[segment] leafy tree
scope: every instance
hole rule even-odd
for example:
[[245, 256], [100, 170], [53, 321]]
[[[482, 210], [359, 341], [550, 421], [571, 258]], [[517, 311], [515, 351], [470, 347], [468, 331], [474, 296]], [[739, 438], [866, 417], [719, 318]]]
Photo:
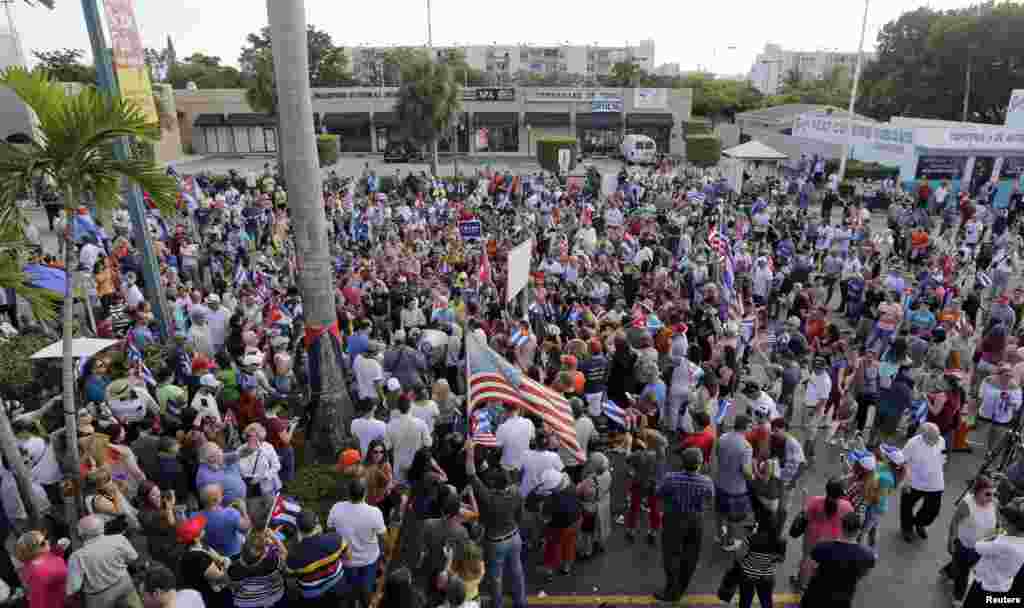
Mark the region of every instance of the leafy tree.
[[437, 140], [450, 126], [454, 118], [462, 109], [462, 86], [454, 79], [452, 71], [447, 64], [435, 62], [423, 51], [413, 51], [401, 66], [401, 85], [398, 92], [395, 108], [400, 122], [413, 139], [431, 146], [431, 167], [433, 175], [437, 175]]
[[242, 88], [245, 83], [243, 76], [239, 70], [233, 67], [221, 65], [221, 57], [211, 56], [196, 52], [171, 66], [167, 79], [175, 89], [184, 89], [190, 81], [200, 89]]
[[731, 121], [737, 113], [761, 107], [764, 98], [761, 93], [752, 87], [748, 81], [715, 78], [712, 74], [699, 73], [689, 75], [672, 84], [678, 84], [677, 88], [691, 88], [693, 92], [693, 114], [708, 118], [714, 123], [723, 118]]
[[[318, 29], [310, 24], [307, 31], [307, 41], [309, 52], [309, 79], [311, 87], [334, 87], [353, 84], [348, 69], [349, 60], [344, 48], [335, 46], [329, 33]], [[243, 73], [250, 76], [254, 74], [260, 60], [259, 55], [262, 51], [272, 51], [272, 46], [269, 26], [265, 26], [259, 33], [252, 33], [247, 36], [247, 45], [243, 47], [239, 59]]]
[[24, 0], [25, 3], [30, 6], [40, 5], [45, 7], [51, 10], [55, 8], [55, 0]]
[[84, 64], [82, 60], [86, 53], [80, 49], [70, 49], [66, 48], [49, 51], [33, 51], [33, 55], [39, 62], [36, 69], [43, 70], [53, 79], [59, 82], [77, 82], [93, 84], [96, 82], [96, 71], [94, 66]]
[[444, 60], [451, 70], [454, 80], [467, 86], [483, 86], [486, 82], [483, 72], [472, 67], [468, 64], [464, 51], [460, 49], [454, 49], [448, 53]]
[[612, 65], [608, 79], [608, 86], [628, 87], [635, 86], [645, 74], [641, 68], [632, 62], [618, 62]]
[[[248, 81], [245, 93], [245, 100], [253, 110], [276, 117], [278, 116], [278, 98], [273, 60], [269, 47], [265, 47], [255, 54], [251, 60], [252, 74]], [[283, 175], [284, 170], [282, 146], [278, 144], [277, 148], [278, 166]]]
[[[48, 177], [64, 195], [65, 212], [69, 215], [84, 195], [92, 195], [99, 207], [108, 209], [118, 204], [123, 180], [142, 188], [164, 213], [174, 213], [177, 195], [177, 184], [162, 168], [147, 160], [139, 159], [118, 160], [112, 156], [114, 142], [125, 136], [155, 143], [160, 137], [159, 125], [147, 122], [146, 115], [131, 100], [110, 96], [94, 87], [85, 87], [76, 95], [66, 95], [63, 87], [42, 71], [29, 72], [15, 66], [0, 75], [0, 83], [13, 91], [37, 115], [40, 137], [31, 144], [23, 147], [0, 142], [0, 208], [14, 206], [17, 193], [38, 178]], [[63, 304], [63, 356], [62, 364], [63, 408], [66, 415], [69, 446], [76, 444], [74, 369], [72, 355], [73, 321], [73, 290], [69, 271]], [[77, 263], [74, 244], [65, 245], [65, 268], [75, 268]], [[77, 505], [71, 501], [69, 521], [77, 521]], [[72, 470], [78, 470], [77, 450], [72, 450]]]

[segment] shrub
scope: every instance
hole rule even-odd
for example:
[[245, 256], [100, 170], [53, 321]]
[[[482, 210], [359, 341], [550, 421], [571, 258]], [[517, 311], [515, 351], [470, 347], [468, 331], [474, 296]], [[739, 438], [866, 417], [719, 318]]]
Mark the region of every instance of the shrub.
[[686, 140], [686, 158], [688, 162], [701, 167], [709, 167], [717, 164], [721, 157], [721, 142], [717, 137], [710, 135], [687, 135]]
[[321, 522], [325, 521], [332, 506], [342, 498], [342, 494], [339, 481], [341, 477], [337, 472], [334, 464], [314, 464], [299, 467], [294, 478], [284, 486], [283, 493], [298, 500], [304, 510], [308, 510], [318, 513]]
[[337, 163], [339, 156], [339, 136], [331, 134], [322, 134], [317, 136], [317, 148], [320, 167], [329, 166]]
[[0, 346], [0, 396], [7, 399], [23, 401], [30, 410], [41, 403], [43, 387], [60, 386], [61, 378], [60, 359], [31, 360], [31, 355], [51, 344], [53, 340], [41, 334], [29, 333], [6, 340]]
[[684, 133], [687, 137], [693, 135], [709, 135], [713, 133], [713, 129], [710, 121], [703, 120], [698, 117], [694, 117], [694, 119], [683, 123]]
[[536, 140], [537, 160], [541, 167], [547, 171], [556, 172], [560, 172], [559, 161], [559, 150], [564, 149], [571, 149], [569, 168], [570, 172], [575, 167], [578, 147], [577, 139], [573, 137], [549, 137]]

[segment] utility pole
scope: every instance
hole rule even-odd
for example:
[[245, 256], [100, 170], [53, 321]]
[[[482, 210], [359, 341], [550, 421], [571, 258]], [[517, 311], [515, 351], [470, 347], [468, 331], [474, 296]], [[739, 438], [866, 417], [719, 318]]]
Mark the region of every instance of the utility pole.
[[322, 176], [319, 169], [312, 115], [312, 101], [308, 73], [308, 51], [305, 0], [266, 0], [271, 34], [280, 126], [279, 144], [287, 161], [285, 169], [289, 190], [288, 205], [292, 215], [301, 293], [306, 321], [305, 343], [309, 357], [312, 418], [309, 432], [319, 460], [333, 461], [336, 449], [347, 436], [353, 410], [342, 367], [342, 351], [335, 307], [334, 270], [329, 253], [326, 218], [322, 201]]
[[[962, 119], [963, 122], [968, 122], [969, 110], [969, 104], [972, 82], [972, 54], [970, 44], [968, 44], [967, 55], [967, 60], [965, 74], [965, 89], [963, 102]], [[977, 7], [977, 17], [980, 19], [982, 15], [982, 6], [980, 1]]]
[[[125, 201], [133, 224], [134, 234], [134, 245], [141, 250], [143, 260], [142, 269], [146, 301], [151, 307], [158, 324], [161, 337], [165, 339], [170, 337], [166, 304], [157, 261], [147, 226], [145, 208], [141, 190], [136, 185], [129, 185], [126, 190]], [[92, 47], [97, 76], [97, 86], [112, 96], [120, 96], [112, 62], [104, 36], [96, 0], [82, 0], [83, 12]], [[127, 138], [119, 138], [113, 148], [114, 157], [118, 160], [126, 160], [130, 157]], [[67, 205], [76, 206], [76, 201], [69, 201]]]
[[855, 67], [855, 73], [851, 91], [846, 128], [846, 136], [838, 174], [840, 184], [844, 180], [847, 163], [850, 152], [852, 133], [852, 124], [856, 98], [862, 69], [863, 55], [863, 48], [866, 30], [869, 7], [869, 0], [865, 0], [864, 5], [864, 9], [857, 60]]
[[427, 18], [428, 40], [428, 46], [431, 50], [433, 49], [432, 38], [432, 13], [431, 0], [427, 0]]

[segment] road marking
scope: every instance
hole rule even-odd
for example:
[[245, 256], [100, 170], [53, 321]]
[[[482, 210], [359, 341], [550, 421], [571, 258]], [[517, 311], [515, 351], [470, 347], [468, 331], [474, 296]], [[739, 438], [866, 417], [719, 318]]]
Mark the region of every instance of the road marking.
[[[651, 595], [610, 595], [588, 594], [586, 595], [558, 595], [532, 596], [528, 597], [528, 604], [532, 606], [594, 606], [606, 603], [614, 605], [656, 605], [661, 603]], [[696, 607], [711, 607], [724, 605], [715, 594], [686, 594], [681, 601], [672, 605]], [[801, 595], [792, 593], [778, 593], [773, 596], [775, 605], [789, 606], [799, 604]]]

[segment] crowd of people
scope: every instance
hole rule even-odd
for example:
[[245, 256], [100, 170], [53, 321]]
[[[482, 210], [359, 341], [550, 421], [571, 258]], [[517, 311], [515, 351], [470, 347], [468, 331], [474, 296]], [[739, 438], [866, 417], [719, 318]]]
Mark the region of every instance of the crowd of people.
[[[327, 177], [323, 192], [346, 384], [353, 407], [349, 444], [338, 446], [336, 502], [324, 518], [312, 504], [289, 513], [288, 484], [301, 474], [295, 444], [324, 415], [313, 390], [320, 364], [307, 354], [298, 258], [290, 236], [287, 184], [271, 170], [182, 177], [181, 207], [171, 218], [152, 208], [146, 218], [171, 311], [164, 336], [146, 299], [141, 251], [126, 213], [116, 211], [109, 229], [84, 206], [50, 226], [68, 235], [100, 336], [122, 339], [121, 345], [80, 362], [76, 444], [60, 426], [59, 393], [28, 411], [10, 411], [42, 520], [26, 505], [11, 467], [4, 467], [1, 491], [9, 560], [5, 581], [22, 590], [30, 608], [139, 606], [267, 608], [301, 602], [406, 608], [496, 606], [525, 607], [527, 578], [549, 581], [606, 552], [618, 525], [627, 541], [660, 544], [666, 583], [656, 599], [674, 603], [685, 595], [704, 550], [705, 527], [712, 526], [717, 547], [736, 557], [717, 587], [721, 599], [771, 606], [777, 576], [787, 573], [805, 608], [852, 606], [858, 583], [876, 564], [892, 500], [899, 500], [899, 532], [907, 544], [923, 541], [943, 508], [955, 511], [949, 533], [950, 563], [943, 569], [954, 605], [979, 606], [1023, 593], [1024, 458], [1003, 477], [978, 476], [963, 500], [954, 501], [943, 474], [954, 447], [964, 447], [970, 426], [994, 455], [1013, 454], [1022, 397], [1024, 346], [1018, 344], [1024, 289], [1010, 289], [1021, 254], [1016, 189], [1007, 208], [987, 185], [974, 197], [924, 185], [890, 205], [883, 228], [860, 199], [845, 200], [822, 162], [806, 162], [784, 178], [752, 181], [739, 193], [713, 175], [681, 170], [668, 164], [580, 180], [482, 170], [472, 179], [438, 179], [424, 175]], [[493, 357], [568, 399], [578, 451], [567, 445], [552, 414], [524, 407], [519, 399], [477, 400], [465, 374], [467, 340], [479, 340]], [[526, 295], [507, 305], [507, 253], [530, 238], [534, 246]], [[827, 449], [840, 452], [843, 467], [819, 489], [803, 479]], [[86, 516], [68, 522], [62, 504], [79, 491]], [[788, 552], [801, 552], [797, 570], [779, 573]], [[59, 252], [42, 251], [39, 263], [60, 266]], [[612, 481], [616, 466], [625, 471], [625, 490]], [[15, 325], [34, 331], [10, 306]]]

